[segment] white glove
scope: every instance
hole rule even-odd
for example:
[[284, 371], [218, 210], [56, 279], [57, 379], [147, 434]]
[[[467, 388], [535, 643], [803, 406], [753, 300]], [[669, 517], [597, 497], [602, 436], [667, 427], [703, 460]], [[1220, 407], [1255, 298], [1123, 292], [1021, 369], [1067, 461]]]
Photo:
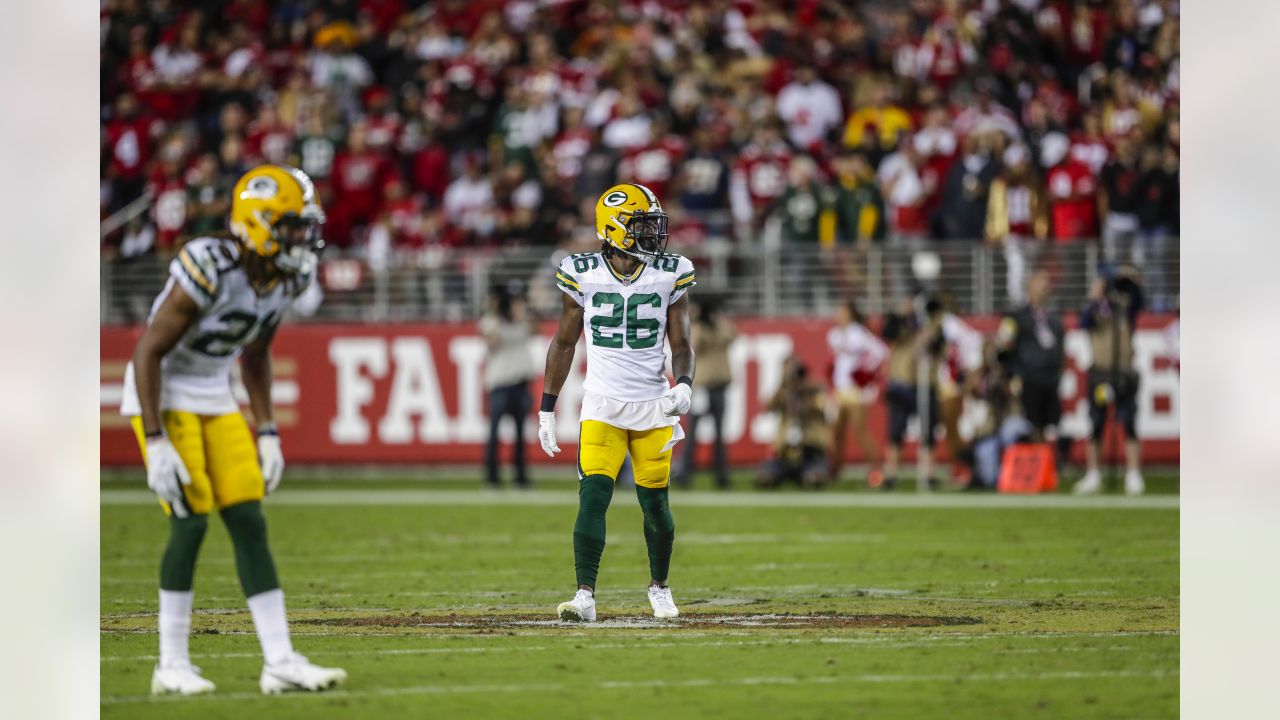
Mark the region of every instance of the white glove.
[[182, 459], [167, 437], [161, 436], [146, 440], [147, 480], [148, 486], [164, 501], [169, 505], [173, 514], [180, 518], [188, 517], [182, 486], [191, 484], [191, 477]]
[[686, 414], [689, 410], [691, 405], [691, 387], [685, 383], [678, 383], [673, 387], [667, 390], [660, 399], [660, 408], [665, 415], [674, 416]]
[[557, 443], [555, 428], [555, 415], [553, 411], [551, 412], [539, 411], [539, 426], [538, 435], [541, 446], [548, 456], [554, 458], [556, 453], [562, 452]]
[[260, 464], [265, 482], [266, 491], [269, 495], [277, 488], [280, 483], [285, 464], [281, 448], [279, 436], [275, 434], [263, 434], [258, 437], [258, 451]]

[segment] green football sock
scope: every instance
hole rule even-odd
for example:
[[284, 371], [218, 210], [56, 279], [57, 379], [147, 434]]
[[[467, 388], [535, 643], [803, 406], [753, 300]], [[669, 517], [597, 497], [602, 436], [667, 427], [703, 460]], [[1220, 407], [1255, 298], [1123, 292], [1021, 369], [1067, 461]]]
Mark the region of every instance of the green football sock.
[[207, 515], [191, 515], [185, 518], [170, 516], [170, 535], [162, 559], [160, 575], [160, 589], [185, 592], [192, 589], [195, 566], [198, 553], [207, 529]]
[[259, 501], [251, 501], [224, 508], [221, 514], [232, 540], [238, 573], [243, 592], [247, 598], [279, 587], [274, 562], [268, 546], [266, 525]]
[[580, 496], [579, 511], [573, 532], [576, 576], [578, 585], [587, 585], [594, 588], [605, 543], [606, 531], [606, 516], [614, 488], [614, 479], [603, 475], [589, 475], [580, 480]]
[[652, 579], [665, 584], [668, 576], [675, 534], [675, 522], [670, 508], [667, 487], [657, 488], [648, 488], [637, 485], [636, 490], [638, 499], [644, 515], [644, 533], [647, 545]]

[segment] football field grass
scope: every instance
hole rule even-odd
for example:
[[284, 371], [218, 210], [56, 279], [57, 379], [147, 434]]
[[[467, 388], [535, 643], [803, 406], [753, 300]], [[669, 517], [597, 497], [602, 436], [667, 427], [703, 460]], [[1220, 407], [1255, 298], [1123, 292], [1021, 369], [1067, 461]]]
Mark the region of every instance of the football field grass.
[[1177, 495], [1012, 498], [958, 493], [671, 492], [678, 532], [670, 582], [683, 616], [676, 622], [653, 622], [645, 593], [647, 567], [640, 512], [631, 488], [619, 488], [609, 513], [609, 538], [599, 579], [597, 625], [568, 625], [555, 621], [555, 606], [573, 595], [572, 528], [577, 505], [572, 483], [546, 483], [536, 491], [489, 493], [464, 486], [390, 482], [296, 482], [266, 501], [270, 534], [291, 615], [295, 647], [317, 663], [345, 667], [351, 678], [338, 692], [265, 698], [257, 692], [260, 653], [236, 578], [230, 543], [221, 522], [212, 521], [197, 572], [192, 660], [219, 686], [216, 695], [156, 700], [147, 696], [156, 650], [156, 578], [166, 527], [153, 498], [138, 479], [104, 485], [101, 538], [101, 708], [106, 718], [675, 718], [1161, 718], [1177, 716], [1179, 679], [1179, 551]]

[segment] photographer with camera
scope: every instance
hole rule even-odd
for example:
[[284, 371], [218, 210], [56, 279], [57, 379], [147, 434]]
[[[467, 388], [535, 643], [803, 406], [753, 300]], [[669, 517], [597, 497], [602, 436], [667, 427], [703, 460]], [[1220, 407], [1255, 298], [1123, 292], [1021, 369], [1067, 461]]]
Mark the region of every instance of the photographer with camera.
[[935, 428], [940, 418], [938, 398], [938, 370], [947, 345], [942, 326], [944, 315], [942, 303], [935, 298], [920, 295], [904, 302], [900, 312], [886, 316], [882, 329], [882, 337], [890, 347], [888, 378], [886, 396], [889, 412], [889, 445], [886, 453], [884, 490], [893, 490], [897, 485], [901, 448], [911, 416], [920, 416], [921, 433], [918, 483], [927, 483], [931, 489], [939, 484], [932, 475]]
[[1133, 340], [1137, 317], [1145, 305], [1139, 270], [1131, 266], [1123, 266], [1109, 279], [1097, 279], [1091, 288], [1088, 304], [1080, 314], [1080, 327], [1087, 332], [1092, 352], [1092, 363], [1087, 374], [1092, 432], [1086, 448], [1087, 473], [1073, 488], [1075, 494], [1093, 494], [1101, 491], [1100, 456], [1108, 416], [1114, 407], [1114, 419], [1123, 427], [1125, 438], [1124, 452], [1126, 469], [1123, 488], [1128, 495], [1141, 495], [1146, 488], [1140, 470], [1140, 447], [1136, 432], [1137, 401], [1139, 375], [1134, 365]]
[[809, 378], [807, 367], [794, 356], [784, 362], [782, 382], [767, 405], [767, 409], [778, 416], [778, 427], [774, 454], [761, 468], [756, 484], [763, 488], [776, 488], [787, 482], [795, 482], [803, 487], [815, 488], [830, 484], [827, 461], [827, 447], [830, 435], [826, 419], [827, 397], [823, 386]]

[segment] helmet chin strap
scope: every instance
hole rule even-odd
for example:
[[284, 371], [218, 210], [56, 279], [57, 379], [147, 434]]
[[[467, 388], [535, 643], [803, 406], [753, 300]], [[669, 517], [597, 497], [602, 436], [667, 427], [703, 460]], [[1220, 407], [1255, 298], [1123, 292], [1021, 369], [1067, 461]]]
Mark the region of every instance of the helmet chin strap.
[[[656, 257], [652, 254], [635, 251], [631, 249], [624, 249], [611, 245], [616, 251], [640, 262], [645, 265], [651, 265]], [[633, 240], [633, 248], [639, 248], [638, 242]]]

